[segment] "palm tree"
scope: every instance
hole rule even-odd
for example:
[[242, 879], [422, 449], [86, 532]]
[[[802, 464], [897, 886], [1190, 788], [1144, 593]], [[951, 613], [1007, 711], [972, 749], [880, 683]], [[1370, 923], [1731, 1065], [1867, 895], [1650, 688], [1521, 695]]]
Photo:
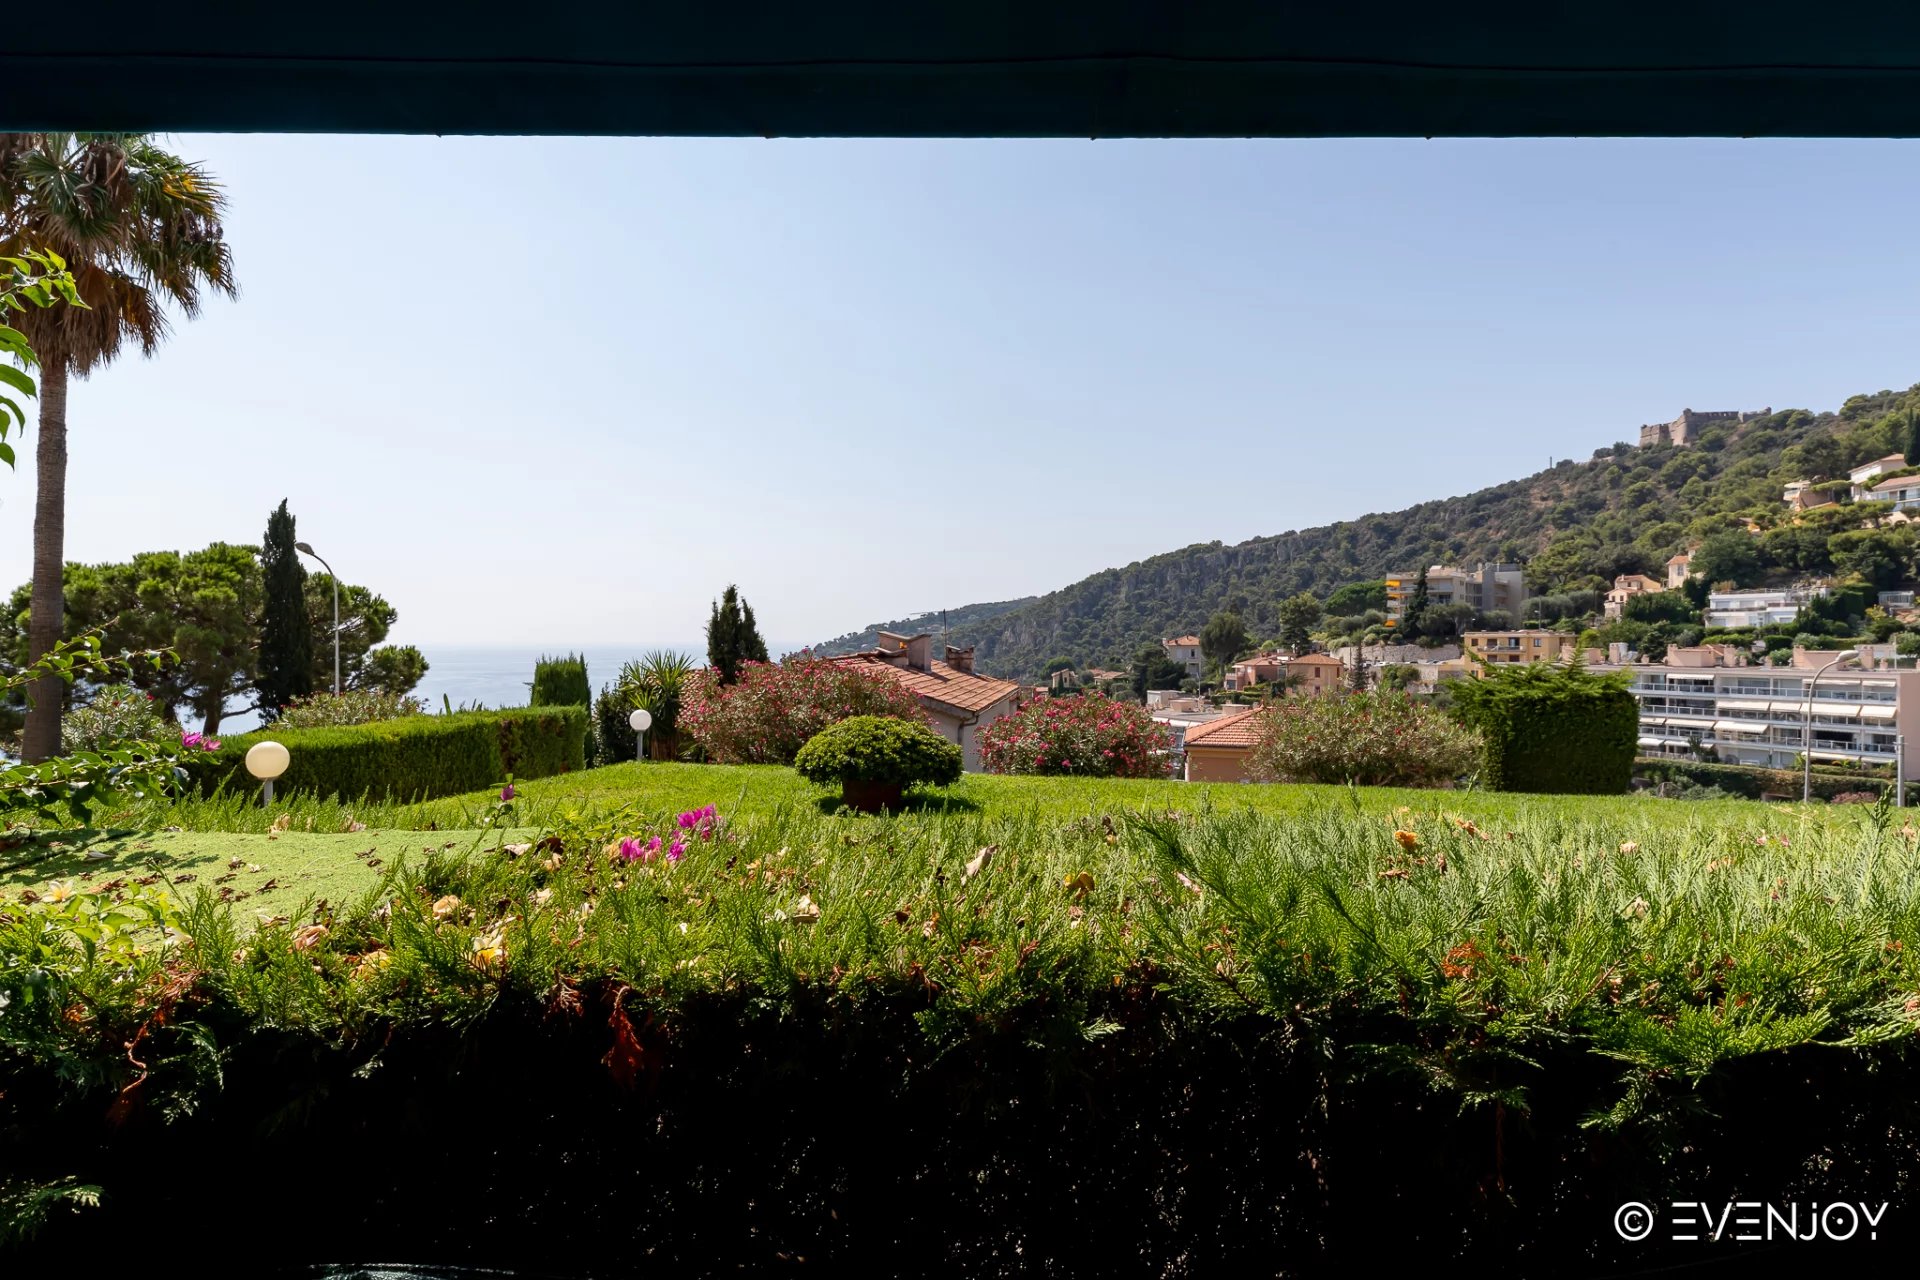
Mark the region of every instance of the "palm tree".
[[[0, 257], [28, 248], [51, 250], [65, 258], [86, 309], [66, 307], [21, 313], [15, 321], [37, 351], [41, 366], [29, 658], [34, 661], [61, 639], [64, 619], [63, 573], [68, 382], [116, 359], [129, 340], [150, 357], [168, 334], [168, 303], [190, 318], [198, 313], [204, 290], [235, 294], [230, 253], [222, 234], [223, 193], [201, 168], [161, 148], [143, 134], [0, 133]], [[23, 740], [23, 758], [35, 762], [59, 752], [63, 682], [49, 677], [35, 682]]]

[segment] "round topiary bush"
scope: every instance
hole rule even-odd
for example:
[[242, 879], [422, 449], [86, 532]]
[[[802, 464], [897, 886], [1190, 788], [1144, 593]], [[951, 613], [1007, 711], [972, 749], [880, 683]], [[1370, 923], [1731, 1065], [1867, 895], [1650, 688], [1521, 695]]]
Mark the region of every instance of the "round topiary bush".
[[962, 773], [962, 750], [923, 724], [891, 717], [857, 716], [834, 723], [812, 737], [799, 749], [794, 764], [801, 776], [818, 785], [841, 784], [843, 801], [851, 808], [868, 812], [898, 807], [906, 789], [919, 785], [952, 785]]

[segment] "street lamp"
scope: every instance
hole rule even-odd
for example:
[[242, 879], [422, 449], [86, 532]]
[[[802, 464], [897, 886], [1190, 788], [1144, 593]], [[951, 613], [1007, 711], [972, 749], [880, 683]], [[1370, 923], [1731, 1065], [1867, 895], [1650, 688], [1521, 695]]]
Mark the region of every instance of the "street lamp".
[[637, 708], [630, 714], [629, 723], [637, 735], [636, 762], [644, 760], [644, 736], [652, 722], [651, 712], [644, 708]]
[[250, 774], [263, 782], [263, 805], [271, 806], [273, 798], [273, 782], [285, 772], [290, 763], [290, 753], [285, 746], [275, 741], [267, 740], [254, 744], [248, 751], [244, 760], [245, 766]]
[[333, 641], [334, 661], [333, 694], [337, 696], [341, 693], [340, 672], [340, 628], [339, 605], [339, 579], [326, 561], [316, 553], [309, 543], [301, 541], [295, 544], [296, 550], [317, 560], [326, 568], [333, 585]]
[[1811, 796], [1812, 716], [1813, 699], [1818, 680], [1832, 668], [1858, 657], [1858, 649], [1849, 649], [1841, 652], [1817, 670], [1807, 683], [1803, 708], [1803, 803], [1810, 802]]

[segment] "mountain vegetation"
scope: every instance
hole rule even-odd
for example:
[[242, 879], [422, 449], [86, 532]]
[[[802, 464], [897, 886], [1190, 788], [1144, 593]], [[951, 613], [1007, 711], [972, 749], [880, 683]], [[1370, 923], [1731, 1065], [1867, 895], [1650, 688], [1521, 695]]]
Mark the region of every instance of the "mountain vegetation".
[[[1125, 669], [1145, 642], [1201, 630], [1217, 612], [1232, 611], [1259, 637], [1296, 629], [1281, 606], [1304, 592], [1326, 602], [1327, 614], [1384, 604], [1378, 579], [1436, 563], [1517, 562], [1526, 566], [1529, 592], [1543, 600], [1543, 617], [1562, 617], [1573, 611], [1555, 602], [1591, 599], [1617, 575], [1638, 572], [1662, 578], [1668, 557], [1710, 542], [1709, 558], [1724, 557], [1742, 586], [1822, 573], [1856, 574], [1880, 586], [1915, 577], [1916, 540], [1906, 528], [1863, 530], [1860, 524], [1885, 508], [1842, 505], [1797, 516], [1781, 499], [1787, 481], [1839, 480], [1836, 496], [1845, 500], [1848, 469], [1907, 449], [1920, 399], [1919, 386], [1850, 398], [1838, 411], [1787, 410], [1742, 422], [1713, 423], [1688, 447], [1612, 444], [1584, 462], [1563, 461], [1552, 468], [1463, 496], [1229, 545], [1202, 543], [1097, 574], [1041, 597], [949, 610], [950, 642], [976, 645], [976, 669], [1015, 679], [1038, 679], [1054, 657]], [[872, 629], [830, 641], [819, 652], [843, 651], [870, 643]], [[926, 629], [937, 613], [883, 625], [888, 630]]]

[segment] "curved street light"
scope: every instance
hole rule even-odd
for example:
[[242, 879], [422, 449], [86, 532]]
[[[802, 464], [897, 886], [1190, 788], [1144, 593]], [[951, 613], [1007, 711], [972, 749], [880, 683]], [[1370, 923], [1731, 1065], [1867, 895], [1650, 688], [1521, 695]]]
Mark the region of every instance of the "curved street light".
[[[1807, 683], [1803, 708], [1803, 803], [1810, 802], [1811, 795], [1812, 719], [1813, 700], [1818, 680], [1832, 668], [1858, 657], [1858, 649], [1849, 649], [1841, 652], [1817, 670]], [[1902, 785], [1896, 778], [1896, 787]]]
[[341, 693], [340, 668], [340, 626], [339, 603], [339, 580], [329, 564], [306, 541], [295, 542], [295, 550], [319, 561], [327, 571], [333, 586], [333, 651], [334, 657], [333, 692], [336, 697]]

